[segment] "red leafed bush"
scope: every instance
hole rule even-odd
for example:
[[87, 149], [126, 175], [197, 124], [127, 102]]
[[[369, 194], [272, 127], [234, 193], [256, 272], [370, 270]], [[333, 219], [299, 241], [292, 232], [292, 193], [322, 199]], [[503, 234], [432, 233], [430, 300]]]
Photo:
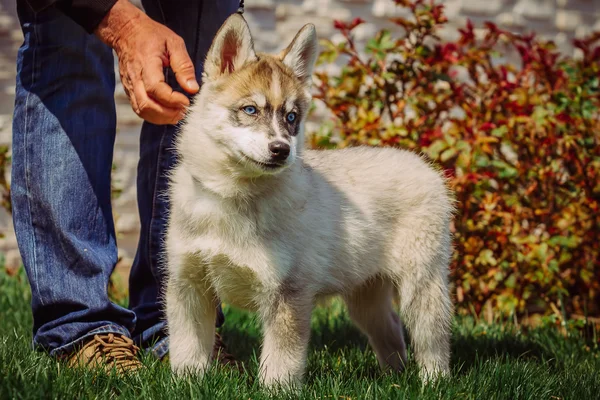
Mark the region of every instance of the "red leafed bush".
[[[455, 42], [441, 42], [435, 31], [447, 22], [442, 6], [422, 0], [395, 0], [396, 5], [410, 9], [410, 18], [394, 18], [399, 35], [382, 30], [360, 50], [353, 39], [353, 30], [363, 22], [360, 18], [348, 23], [336, 21], [335, 26], [346, 38], [340, 45], [324, 40], [320, 63], [343, 63], [341, 72], [332, 76], [322, 73], [316, 75], [317, 96], [332, 112], [335, 121], [312, 136], [312, 147], [341, 147], [359, 145], [396, 146], [420, 152], [443, 167], [456, 194], [458, 211], [454, 224], [455, 248], [452, 271], [458, 309], [480, 312], [486, 304], [503, 314], [546, 313], [562, 309], [564, 313], [600, 314], [600, 33], [574, 42], [581, 56], [575, 59], [560, 55], [553, 44], [530, 35], [512, 34], [488, 22], [479, 33], [469, 21]], [[516, 58], [515, 66], [501, 60], [503, 56]]]

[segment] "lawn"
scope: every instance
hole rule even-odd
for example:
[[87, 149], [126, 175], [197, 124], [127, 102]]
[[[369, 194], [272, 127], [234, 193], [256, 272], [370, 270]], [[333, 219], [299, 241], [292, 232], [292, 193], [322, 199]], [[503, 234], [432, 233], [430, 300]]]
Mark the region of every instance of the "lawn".
[[197, 398], [216, 399], [309, 398], [332, 399], [414, 399], [600, 399], [600, 352], [597, 347], [591, 347], [576, 335], [566, 338], [550, 327], [534, 329], [524, 332], [511, 323], [486, 324], [467, 317], [457, 318], [454, 325], [452, 377], [422, 388], [413, 363], [403, 374], [382, 373], [364, 337], [351, 326], [342, 306], [335, 301], [329, 308], [319, 308], [314, 312], [310, 353], [305, 386], [300, 392], [274, 395], [261, 389], [255, 379], [260, 338], [260, 330], [254, 318], [249, 314], [226, 308], [227, 321], [222, 333], [232, 353], [244, 362], [248, 373], [244, 374], [216, 367], [203, 379], [176, 379], [171, 376], [167, 365], [145, 357], [143, 361], [146, 367], [141, 373], [123, 377], [98, 373], [69, 370], [62, 364], [30, 349], [32, 319], [29, 307], [29, 292], [24, 273], [9, 277], [0, 266], [0, 399], [81, 398], [105, 398], [176, 399]]

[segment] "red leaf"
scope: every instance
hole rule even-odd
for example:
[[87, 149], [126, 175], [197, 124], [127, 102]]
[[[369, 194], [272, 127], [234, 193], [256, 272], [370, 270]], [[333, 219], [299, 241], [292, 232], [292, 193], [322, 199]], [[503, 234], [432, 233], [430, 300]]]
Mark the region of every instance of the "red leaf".
[[354, 18], [350, 24], [349, 23], [348, 29], [351, 30], [353, 29], [359, 25], [365, 22], [362, 18], [356, 17], [358, 18]]
[[561, 122], [566, 124], [574, 122], [571, 116], [564, 112], [562, 112], [556, 115], [556, 119]]
[[499, 32], [499, 30], [496, 24], [492, 23], [493, 22], [486, 21], [484, 24], [488, 29], [491, 33], [495, 33]]
[[496, 126], [494, 123], [490, 122], [484, 122], [484, 123], [480, 125], [479, 129], [482, 131], [487, 132], [491, 130], [496, 128]]
[[335, 30], [336, 29], [341, 30], [345, 29], [345, 23], [339, 20], [334, 20], [333, 22]]

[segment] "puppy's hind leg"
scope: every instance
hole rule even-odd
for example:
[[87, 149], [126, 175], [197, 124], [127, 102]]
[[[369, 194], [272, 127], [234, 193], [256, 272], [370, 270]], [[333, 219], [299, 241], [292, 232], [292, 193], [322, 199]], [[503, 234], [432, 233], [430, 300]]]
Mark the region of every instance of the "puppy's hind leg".
[[435, 377], [449, 374], [451, 325], [452, 315], [452, 307], [446, 274], [446, 261], [441, 261], [441, 256], [434, 268], [428, 268], [428, 273], [422, 275], [418, 280], [415, 276], [405, 277], [399, 282], [400, 306], [400, 314], [407, 327], [416, 361], [419, 366], [422, 379], [426, 382]]
[[382, 368], [391, 368], [397, 371], [403, 370], [406, 360], [406, 348], [402, 323], [393, 308], [392, 301], [395, 288], [390, 281], [382, 279], [375, 279], [344, 296], [348, 309], [351, 318], [362, 332], [366, 334]]

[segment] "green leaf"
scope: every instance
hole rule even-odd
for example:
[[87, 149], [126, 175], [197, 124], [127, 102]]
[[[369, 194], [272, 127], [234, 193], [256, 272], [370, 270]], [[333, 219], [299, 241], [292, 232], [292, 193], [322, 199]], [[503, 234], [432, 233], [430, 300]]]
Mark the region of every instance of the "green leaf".
[[498, 170], [498, 176], [502, 178], [509, 178], [514, 177], [518, 175], [518, 170], [512, 166], [505, 162], [501, 160], [492, 160], [491, 165]]
[[515, 288], [516, 286], [516, 278], [515, 274], [511, 274], [506, 280], [505, 283], [504, 283], [506, 287], [511, 288]]
[[549, 261], [548, 268], [551, 272], [558, 273], [559, 271], [559, 264], [557, 260], [553, 259]]
[[495, 128], [491, 131], [491, 135], [497, 137], [502, 137], [508, 132], [508, 128], [506, 125], [502, 125], [501, 127]]
[[579, 241], [578, 241], [577, 237], [573, 236], [553, 236], [548, 240], [548, 244], [555, 246], [557, 245], [563, 247], [569, 248], [573, 248], [577, 247]]
[[440, 156], [440, 161], [444, 162], [449, 160], [450, 159], [455, 157], [458, 153], [458, 151], [456, 147], [451, 147], [443, 151], [443, 152]]
[[483, 249], [479, 254], [477, 261], [484, 265], [489, 265], [494, 266], [497, 264], [497, 260], [495, 259], [493, 251], [489, 249]]
[[592, 119], [594, 115], [598, 110], [598, 109], [591, 100], [585, 100], [582, 104], [581, 110], [583, 118], [588, 119]]
[[536, 124], [540, 125], [544, 125], [549, 114], [546, 108], [542, 105], [539, 105], [534, 108], [534, 110], [532, 114], [532, 118]]
[[477, 167], [484, 168], [488, 166], [490, 162], [489, 159], [488, 155], [484, 153], [481, 153], [477, 155], [475, 159], [475, 164]]
[[426, 150], [426, 151], [428, 155], [431, 159], [438, 159], [441, 152], [448, 147], [448, 145], [446, 141], [442, 140], [437, 140], [431, 144]]

